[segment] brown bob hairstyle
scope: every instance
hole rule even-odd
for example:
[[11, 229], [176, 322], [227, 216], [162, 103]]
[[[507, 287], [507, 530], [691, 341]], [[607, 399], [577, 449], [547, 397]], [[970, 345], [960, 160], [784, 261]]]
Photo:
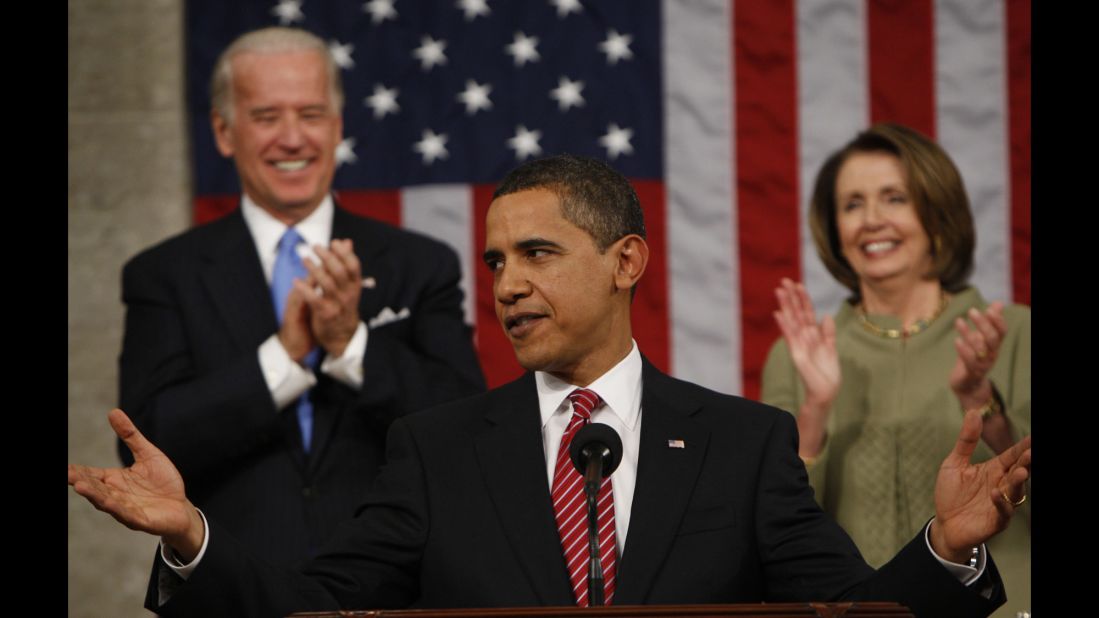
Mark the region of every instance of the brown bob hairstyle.
[[885, 152], [897, 157], [904, 173], [906, 188], [915, 206], [918, 217], [931, 242], [932, 266], [928, 276], [937, 278], [946, 291], [956, 292], [964, 288], [972, 270], [975, 234], [969, 203], [961, 176], [953, 162], [940, 146], [915, 130], [896, 124], [884, 123], [875, 125], [859, 134], [849, 143], [829, 157], [818, 172], [810, 204], [810, 227], [817, 251], [823, 263], [834, 277], [853, 292], [856, 300], [861, 296], [858, 277], [842, 253], [837, 226], [836, 181], [841, 167], [851, 154], [863, 152]]

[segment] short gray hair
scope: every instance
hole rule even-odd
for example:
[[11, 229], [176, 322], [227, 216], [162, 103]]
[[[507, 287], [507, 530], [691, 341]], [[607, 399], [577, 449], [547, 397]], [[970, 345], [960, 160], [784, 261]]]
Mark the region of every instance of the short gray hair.
[[342, 113], [344, 98], [339, 68], [333, 59], [329, 49], [323, 40], [311, 33], [302, 29], [282, 27], [270, 27], [248, 32], [235, 39], [220, 55], [215, 64], [210, 84], [211, 108], [228, 123], [232, 123], [233, 96], [231, 60], [243, 53], [277, 53], [301, 51], [316, 51], [320, 53], [325, 62], [330, 99], [337, 114]]

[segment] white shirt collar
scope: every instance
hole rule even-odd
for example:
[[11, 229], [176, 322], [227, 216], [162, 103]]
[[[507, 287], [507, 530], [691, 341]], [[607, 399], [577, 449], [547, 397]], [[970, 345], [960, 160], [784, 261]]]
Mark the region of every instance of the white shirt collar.
[[[607, 408], [618, 417], [625, 426], [632, 430], [638, 421], [641, 395], [642, 363], [636, 342], [632, 340], [632, 348], [624, 359], [586, 387], [595, 392], [603, 399]], [[555, 413], [572, 410], [567, 397], [577, 386], [569, 384], [545, 372], [538, 371], [535, 376], [542, 426], [544, 430], [551, 416]]]
[[[270, 281], [278, 243], [288, 227], [254, 202], [248, 195], [244, 194], [241, 201], [241, 210], [245, 223], [251, 234], [263, 266], [266, 279]], [[327, 247], [331, 239], [334, 205], [331, 195], [326, 195], [315, 210], [294, 226], [305, 241], [304, 245], [308, 250], [302, 250], [302, 256], [313, 256], [312, 247], [318, 244]]]

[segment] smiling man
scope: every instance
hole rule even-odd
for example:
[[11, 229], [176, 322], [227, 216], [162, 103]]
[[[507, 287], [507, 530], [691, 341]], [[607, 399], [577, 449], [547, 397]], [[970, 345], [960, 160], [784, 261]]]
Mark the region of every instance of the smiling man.
[[716, 393], [663, 374], [644, 359], [632, 338], [628, 307], [649, 258], [640, 204], [628, 181], [603, 162], [560, 155], [523, 164], [503, 179], [488, 210], [484, 261], [492, 271], [497, 315], [528, 374], [493, 391], [396, 420], [389, 431], [386, 466], [363, 505], [314, 560], [297, 572], [277, 571], [247, 555], [213, 517], [205, 518], [189, 501], [172, 463], [116, 409], [109, 417], [114, 430], [136, 451], [138, 465], [111, 471], [70, 465], [69, 482], [77, 492], [130, 527], [162, 536], [162, 553], [150, 584], [147, 607], [161, 615], [284, 615], [294, 611], [345, 608], [588, 605], [587, 556], [578, 476], [566, 456], [573, 435], [589, 421], [611, 425], [623, 439], [622, 463], [599, 490], [599, 542], [606, 602], [612, 605], [757, 602], [860, 599], [901, 601], [919, 616], [984, 616], [1003, 601], [1002, 584], [981, 543], [1004, 528], [1021, 496], [1030, 465], [1029, 437], [993, 460], [975, 466], [967, 462], [980, 431], [979, 413], [969, 415], [954, 452], [944, 461], [936, 489], [936, 515], [891, 562], [876, 572], [863, 561], [848, 536], [816, 505], [799, 457], [794, 421], [788, 413], [755, 402]]
[[[336, 150], [342, 136], [340, 73], [322, 40], [300, 29], [270, 28], [242, 35], [218, 59], [211, 84], [211, 120], [218, 151], [235, 162], [242, 189], [240, 208], [219, 221], [187, 231], [136, 256], [123, 269], [123, 299], [127, 307], [120, 371], [120, 405], [132, 414], [136, 424], [176, 461], [196, 503], [230, 529], [252, 553], [276, 564], [291, 565], [308, 557], [329, 537], [338, 522], [350, 516], [382, 462], [387, 424], [406, 413], [485, 389], [461, 307], [458, 260], [452, 250], [428, 238], [352, 215], [338, 207], [331, 194]], [[119, 443], [123, 461], [132, 461], [130, 451]]]

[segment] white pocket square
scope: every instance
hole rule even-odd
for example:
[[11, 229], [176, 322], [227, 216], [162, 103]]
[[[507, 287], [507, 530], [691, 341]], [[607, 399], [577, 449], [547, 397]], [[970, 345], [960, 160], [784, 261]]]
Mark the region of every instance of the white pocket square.
[[395, 313], [388, 305], [378, 313], [379, 314], [368, 321], [368, 326], [372, 328], [380, 326], [405, 319], [410, 316], [410, 311], [406, 306]]

